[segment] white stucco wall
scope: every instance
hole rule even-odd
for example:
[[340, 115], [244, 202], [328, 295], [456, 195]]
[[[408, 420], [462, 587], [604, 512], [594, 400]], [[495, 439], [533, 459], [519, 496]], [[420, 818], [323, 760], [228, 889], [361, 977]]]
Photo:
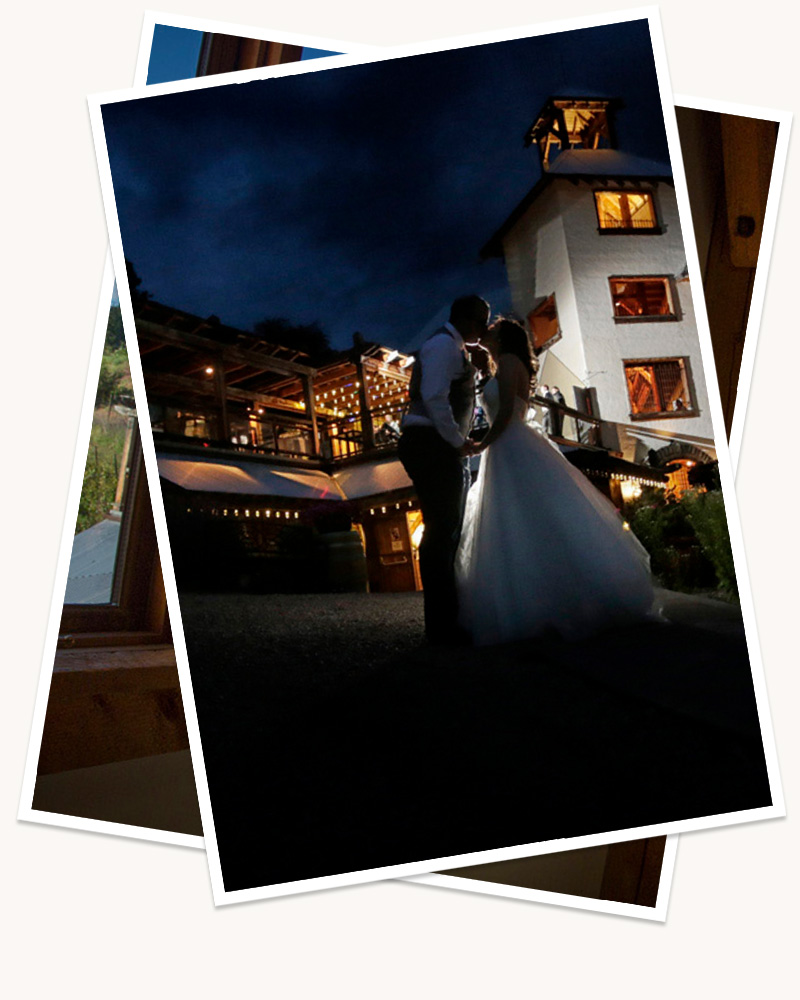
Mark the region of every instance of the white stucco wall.
[[552, 350], [564, 364], [597, 390], [600, 414], [605, 420], [631, 424], [623, 361], [678, 357], [686, 358], [694, 407], [692, 416], [634, 422], [642, 431], [651, 426], [661, 434], [712, 439], [713, 434], [689, 280], [671, 284], [679, 319], [620, 323], [614, 320], [609, 276], [678, 275], [683, 271], [686, 261], [674, 189], [664, 182], [652, 186], [662, 234], [599, 234], [592, 184], [555, 179], [510, 231], [504, 245], [514, 308], [524, 317], [537, 297], [555, 292], [563, 338]]
[[623, 360], [681, 357], [687, 358], [694, 405], [693, 416], [643, 422], [670, 433], [707, 437], [713, 436], [691, 291], [689, 281], [673, 282], [671, 289], [679, 319], [675, 321], [652, 320], [623, 323], [615, 321], [608, 278], [615, 276], [678, 275], [684, 270], [686, 259], [674, 190], [669, 184], [660, 183], [654, 192], [659, 219], [664, 231], [660, 234], [602, 235], [598, 230], [592, 187], [583, 182], [577, 187], [558, 180], [560, 202], [578, 309], [588, 373], [597, 372], [588, 379], [597, 389], [601, 415], [606, 419], [622, 423], [630, 421], [630, 409], [623, 367]]
[[[581, 378], [586, 366], [583, 342], [580, 332], [579, 309], [575, 294], [575, 284], [571, 268], [563, 217], [557, 190], [551, 185], [505, 237], [504, 252], [514, 311], [521, 317], [526, 317], [539, 298], [555, 294], [562, 339], [551, 349], [561, 363]], [[573, 402], [570, 394], [568, 401]]]

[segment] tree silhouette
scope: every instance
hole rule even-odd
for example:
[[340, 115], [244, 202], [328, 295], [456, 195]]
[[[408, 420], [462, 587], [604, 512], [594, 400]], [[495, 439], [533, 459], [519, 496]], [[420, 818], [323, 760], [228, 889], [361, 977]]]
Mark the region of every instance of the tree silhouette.
[[150, 293], [139, 288], [142, 283], [142, 279], [138, 275], [133, 264], [130, 260], [126, 259], [125, 262], [128, 281], [134, 312], [150, 300]]
[[105, 350], [115, 350], [125, 344], [124, 333], [120, 307], [111, 305], [110, 310], [106, 333]]
[[256, 336], [270, 343], [280, 345], [308, 355], [310, 363], [314, 365], [322, 364], [330, 360], [336, 352], [332, 349], [326, 334], [316, 322], [311, 324], [294, 324], [284, 318], [268, 318], [254, 324], [253, 331]]

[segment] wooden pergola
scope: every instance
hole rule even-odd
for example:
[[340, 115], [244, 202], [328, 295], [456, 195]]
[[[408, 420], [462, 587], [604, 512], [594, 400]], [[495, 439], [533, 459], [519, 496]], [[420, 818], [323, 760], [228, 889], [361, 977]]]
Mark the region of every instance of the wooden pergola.
[[248, 414], [251, 419], [275, 417], [310, 434], [312, 454], [335, 459], [369, 451], [376, 447], [376, 421], [398, 423], [406, 402], [411, 357], [375, 344], [361, 342], [322, 367], [311, 366], [307, 354], [259, 339], [256, 335], [222, 325], [215, 317], [204, 319], [148, 301], [138, 311], [136, 326], [149, 402], [168, 400], [184, 406], [211, 406], [219, 418], [219, 440], [230, 442], [232, 410]]

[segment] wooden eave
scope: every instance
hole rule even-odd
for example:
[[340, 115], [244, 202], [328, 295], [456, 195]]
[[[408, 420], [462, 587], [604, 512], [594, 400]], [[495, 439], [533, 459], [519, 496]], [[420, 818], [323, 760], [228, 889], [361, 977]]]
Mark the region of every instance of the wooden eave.
[[190, 351], [202, 352], [205, 357], [216, 357], [224, 363], [248, 365], [259, 371], [267, 371], [286, 375], [309, 376], [314, 374], [315, 369], [309, 366], [267, 355], [260, 351], [233, 345], [226, 345], [207, 337], [172, 328], [140, 317], [136, 321], [138, 337], [147, 341]]
[[[213, 381], [201, 381], [171, 373], [159, 373], [153, 372], [145, 375], [148, 391], [158, 395], [172, 396], [185, 399], [191, 396], [216, 398], [216, 387]], [[301, 422], [305, 416], [305, 408], [302, 403], [282, 397], [260, 392], [260, 393], [227, 387], [226, 394], [228, 400], [250, 405], [255, 404], [266, 409], [290, 412]]]

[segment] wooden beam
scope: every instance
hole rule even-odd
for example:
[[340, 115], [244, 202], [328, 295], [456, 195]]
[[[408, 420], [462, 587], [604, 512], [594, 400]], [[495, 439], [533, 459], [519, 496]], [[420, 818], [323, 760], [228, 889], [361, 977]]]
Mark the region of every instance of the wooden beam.
[[264, 356], [261, 352], [223, 344], [205, 337], [180, 331], [140, 318], [136, 320], [138, 337], [191, 351], [202, 351], [225, 362], [245, 364], [261, 369], [287, 375], [308, 375], [316, 370], [309, 366]]
[[[145, 372], [145, 381], [148, 394], [161, 392], [172, 393], [184, 393], [189, 392], [202, 396], [214, 397], [216, 392], [215, 385], [210, 381], [194, 379], [179, 375], [169, 373]], [[304, 413], [301, 404], [268, 394], [237, 389], [227, 386], [227, 398], [232, 401], [248, 403], [254, 402], [267, 408], [280, 410], [281, 412]]]
[[[230, 377], [230, 372], [226, 369], [227, 384], [230, 386], [234, 385], [242, 387], [243, 391], [265, 391], [277, 396], [276, 386], [285, 382], [282, 378], [279, 383], [274, 381], [274, 374], [266, 370], [252, 371], [248, 374], [243, 373], [232, 379]], [[302, 377], [291, 378], [292, 394], [300, 395]]]
[[362, 430], [363, 448], [368, 451], [375, 447], [374, 428], [367, 395], [366, 382], [366, 371], [365, 362], [362, 358], [355, 366], [356, 375], [359, 384], [358, 389]]
[[303, 392], [305, 404], [305, 412], [311, 417], [311, 426], [313, 453], [316, 455], [320, 454], [320, 435], [316, 415], [313, 379], [310, 375], [303, 378]]
[[372, 374], [376, 373], [406, 384], [410, 381], [410, 367], [407, 369], [401, 369], [372, 358], [364, 358], [362, 361], [365, 370]]
[[227, 442], [230, 438], [230, 425], [228, 417], [227, 400], [227, 394], [225, 382], [225, 375], [222, 366], [218, 365], [214, 367], [214, 381], [217, 399], [217, 403], [220, 415], [222, 437]]

